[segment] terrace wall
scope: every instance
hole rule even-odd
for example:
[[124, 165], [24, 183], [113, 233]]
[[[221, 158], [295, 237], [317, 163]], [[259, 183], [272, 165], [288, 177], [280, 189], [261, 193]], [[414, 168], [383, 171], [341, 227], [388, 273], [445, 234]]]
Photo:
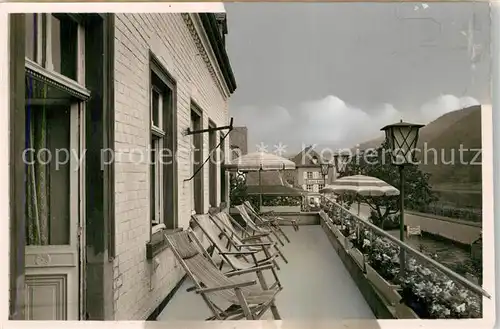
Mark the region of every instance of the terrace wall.
[[[228, 125], [227, 98], [218, 87], [198, 49], [190, 30], [181, 14], [116, 14], [115, 35], [115, 150], [125, 153], [129, 149], [145, 150], [149, 147], [150, 133], [149, 110], [149, 50], [153, 53], [176, 82], [177, 89], [178, 187], [178, 226], [188, 228], [191, 211], [194, 207], [192, 186], [193, 181], [183, 182], [192, 175], [191, 136], [184, 136], [183, 132], [190, 126], [190, 106], [193, 99], [203, 111], [203, 128], [208, 128], [209, 118], [218, 126]], [[184, 274], [168, 248], [156, 257], [159, 263], [156, 271], [146, 257], [146, 244], [149, 239], [150, 219], [149, 164], [138, 164], [116, 158], [115, 172], [116, 209], [116, 257], [114, 261], [114, 311], [116, 320], [135, 320], [146, 319], [176, 285]], [[203, 167], [205, 210], [209, 208], [209, 173], [208, 164]], [[203, 134], [204, 143], [203, 160], [208, 156], [208, 134]], [[220, 180], [217, 176], [217, 191], [220, 191]]]

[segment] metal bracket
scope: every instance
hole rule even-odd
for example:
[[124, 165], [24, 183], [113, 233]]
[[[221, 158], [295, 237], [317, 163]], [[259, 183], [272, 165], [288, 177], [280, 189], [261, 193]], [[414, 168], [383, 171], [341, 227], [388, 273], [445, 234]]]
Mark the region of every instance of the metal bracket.
[[210, 150], [208, 156], [205, 160], [201, 165], [193, 174], [190, 178], [186, 179], [184, 179], [184, 183], [185, 182], [192, 180], [196, 175], [199, 171], [201, 171], [204, 166], [210, 159], [214, 151], [222, 145], [226, 138], [232, 130], [233, 128], [233, 118], [231, 118], [229, 126], [215, 128], [211, 128], [197, 131], [193, 131], [189, 133], [191, 134], [202, 133], [209, 131], [215, 131], [225, 129], [229, 129], [227, 133], [226, 132], [220, 141], [217, 145], [216, 145], [214, 149]]
[[184, 134], [185, 136], [197, 134], [209, 132], [212, 132], [222, 130], [229, 129], [230, 132], [233, 128], [233, 119], [231, 116], [230, 123], [228, 126], [217, 127], [213, 128], [209, 128], [200, 130], [192, 131], [189, 127], [186, 129]]

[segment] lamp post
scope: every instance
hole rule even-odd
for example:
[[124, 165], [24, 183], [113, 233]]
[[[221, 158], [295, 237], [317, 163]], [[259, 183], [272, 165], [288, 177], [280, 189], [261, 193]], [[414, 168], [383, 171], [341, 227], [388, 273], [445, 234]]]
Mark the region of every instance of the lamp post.
[[[335, 170], [336, 174], [340, 175], [344, 174], [346, 168], [351, 156], [350, 153], [342, 153], [340, 152], [333, 155]], [[341, 222], [342, 226], [344, 224], [344, 220], [342, 211], [343, 210], [339, 209], [339, 215]], [[341, 198], [339, 203], [342, 207], [343, 206], [342, 201], [343, 201], [341, 196], [340, 198]]]
[[351, 157], [350, 153], [342, 153], [340, 152], [333, 155], [336, 174], [340, 175], [344, 174], [345, 171], [347, 167], [347, 165]]
[[[404, 166], [415, 164], [415, 152], [418, 140], [419, 130], [425, 125], [407, 123], [402, 121], [384, 127], [380, 130], [385, 131], [388, 148], [391, 154], [391, 161], [393, 165], [398, 166], [400, 178], [400, 240], [403, 241], [405, 236], [404, 232], [405, 228], [404, 219], [404, 199], [405, 195], [404, 190]], [[400, 274], [403, 275], [405, 271], [405, 253], [403, 248], [400, 248]]]
[[[326, 185], [326, 177], [328, 174], [330, 166], [330, 163], [326, 162], [322, 162], [320, 166], [322, 177], [323, 175], [323, 189]], [[323, 203], [325, 200], [324, 196], [322, 197], [323, 201], [322, 199]]]

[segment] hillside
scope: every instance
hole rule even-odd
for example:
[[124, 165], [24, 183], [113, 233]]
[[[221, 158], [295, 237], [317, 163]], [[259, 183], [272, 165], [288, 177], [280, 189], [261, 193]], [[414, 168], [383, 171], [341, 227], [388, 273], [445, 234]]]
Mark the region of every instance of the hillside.
[[[466, 108], [459, 110], [450, 112], [444, 115], [429, 123], [424, 127], [420, 130], [419, 143], [419, 147], [423, 147], [424, 143], [433, 140], [444, 131], [476, 110], [481, 108], [479, 106], [474, 106]], [[385, 137], [381, 131], [381, 137], [360, 144], [359, 149], [364, 150], [370, 148], [376, 148], [380, 146], [384, 140]]]
[[480, 153], [476, 159], [477, 152], [481, 147], [481, 108], [478, 106], [462, 111], [467, 113], [461, 118], [433, 138], [428, 140], [427, 147], [427, 158], [424, 155], [422, 169], [432, 175], [430, 180], [432, 185], [437, 185], [453, 183], [456, 186], [476, 184], [480, 184], [482, 181], [481, 167], [480, 163], [481, 159]]
[[[431, 174], [431, 184], [435, 187], [446, 186], [451, 189], [461, 187], [468, 190], [467, 186], [481, 186], [481, 165], [470, 165], [474, 157], [476, 152], [472, 151], [463, 151], [463, 161], [460, 161], [460, 146], [463, 149], [481, 149], [481, 106], [473, 106], [467, 108], [451, 112], [444, 115], [423, 127], [420, 131], [418, 146], [422, 151], [422, 170]], [[379, 147], [383, 140], [383, 137], [360, 144], [360, 149], [366, 149], [372, 147]], [[480, 156], [476, 161], [480, 161]]]

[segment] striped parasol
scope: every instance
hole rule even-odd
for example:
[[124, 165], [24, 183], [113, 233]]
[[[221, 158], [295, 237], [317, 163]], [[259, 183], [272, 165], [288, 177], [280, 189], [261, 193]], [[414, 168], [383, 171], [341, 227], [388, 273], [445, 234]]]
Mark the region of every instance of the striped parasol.
[[[318, 192], [326, 194], [333, 193], [341, 195], [352, 194], [364, 197], [378, 196], [396, 196], [400, 194], [398, 189], [382, 180], [375, 177], [362, 175], [354, 175], [352, 176], [348, 176], [338, 179], [332, 184], [326, 186]], [[360, 201], [358, 197], [358, 217], [360, 213]]]
[[332, 184], [326, 186], [318, 192], [327, 194], [332, 193], [343, 195], [344, 194], [357, 194], [363, 196], [395, 196], [399, 195], [399, 190], [393, 186], [380, 179], [374, 177], [362, 175], [356, 175], [352, 176], [348, 176], [338, 179]]

